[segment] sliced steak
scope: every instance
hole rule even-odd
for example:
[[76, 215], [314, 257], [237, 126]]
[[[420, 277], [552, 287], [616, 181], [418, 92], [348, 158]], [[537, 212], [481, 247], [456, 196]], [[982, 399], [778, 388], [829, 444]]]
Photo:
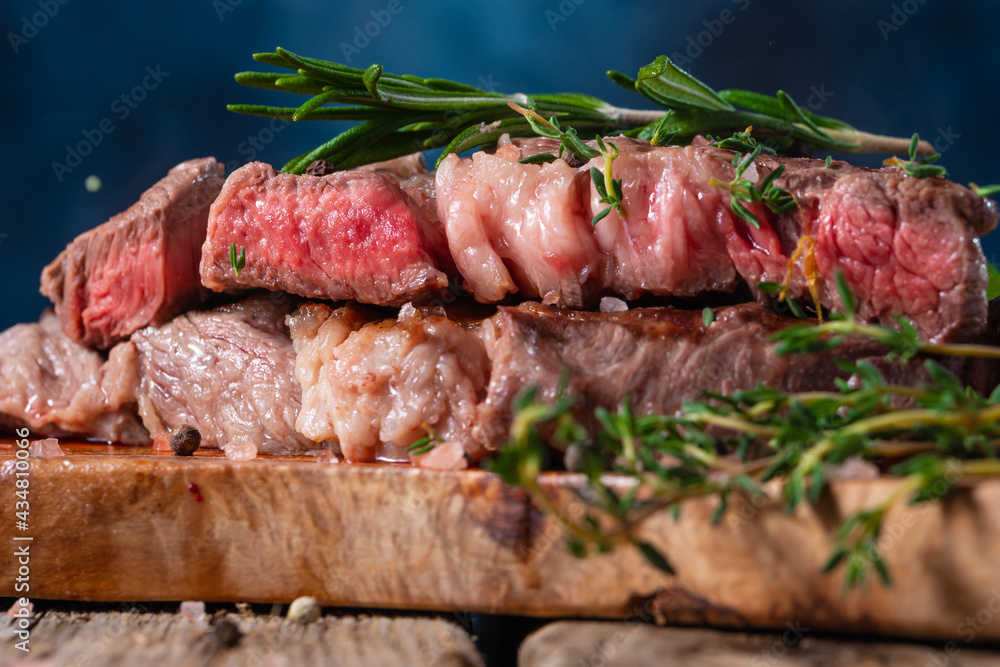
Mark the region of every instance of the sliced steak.
[[[968, 340], [985, 331], [988, 305], [986, 298], [987, 272], [979, 238], [995, 227], [997, 215], [995, 203], [941, 177], [914, 179], [896, 167], [868, 170], [840, 163], [832, 170], [841, 176], [828, 186], [829, 177], [815, 160], [793, 160], [779, 182], [797, 195], [816, 241], [816, 267], [826, 279], [819, 285], [820, 299], [826, 307], [841, 308], [840, 300], [832, 278], [840, 269], [852, 291], [859, 296], [859, 316], [891, 323], [896, 315], [906, 316], [925, 337], [932, 340]], [[788, 248], [797, 220], [776, 220], [774, 228]], [[798, 269], [792, 293], [803, 297], [806, 291]], [[753, 281], [756, 274], [747, 270], [747, 279]]]
[[27, 426], [36, 434], [81, 436], [126, 444], [146, 444], [150, 442], [149, 434], [139, 421], [133, 392], [136, 380], [125, 344], [112, 348], [109, 362], [102, 355], [71, 340], [65, 335], [55, 314], [47, 310], [38, 323], [16, 325], [0, 334], [0, 426], [11, 429]]
[[924, 336], [932, 340], [967, 340], [984, 331], [986, 322], [985, 263], [977, 238], [996, 226], [996, 205], [966, 188], [940, 178], [915, 179], [896, 167], [873, 170], [836, 162], [828, 169], [821, 160], [761, 157], [742, 176], [757, 184], [781, 164], [787, 167], [776, 183], [791, 192], [800, 206], [779, 217], [758, 204], [749, 205], [762, 224], [757, 230], [731, 212], [729, 193], [710, 182], [734, 180], [733, 152], [709, 146], [655, 146], [615, 137], [620, 152], [612, 167], [613, 177], [622, 179], [626, 220], [614, 210], [593, 228], [590, 220], [605, 207], [588, 173], [591, 167], [605, 168], [603, 156], [577, 168], [560, 159], [544, 165], [519, 164], [518, 158], [545, 150], [546, 140], [536, 140], [519, 148], [513, 144], [463, 159], [451, 154], [443, 161], [436, 178], [437, 207], [457, 267], [478, 301], [497, 301], [513, 291], [543, 299], [544, 303], [579, 308], [610, 292], [634, 299], [642, 294], [687, 297], [734, 290], [744, 284], [755, 290], [759, 281], [784, 282], [797, 246], [805, 242], [792, 270], [791, 295], [799, 299], [810, 298], [804, 266], [814, 264], [819, 300], [828, 309], [840, 306], [833, 278], [840, 269], [859, 300], [859, 316], [891, 323], [897, 315], [907, 316]]
[[53, 302], [64, 330], [70, 338], [85, 345], [106, 348], [144, 326], [164, 323], [179, 313], [199, 303], [207, 293], [201, 285], [198, 270], [201, 248], [204, 241], [209, 207], [222, 189], [224, 170], [212, 157], [182, 162], [143, 194], [136, 204], [97, 227], [78, 236], [41, 274], [41, 292]]
[[288, 295], [274, 293], [253, 295], [237, 303], [206, 311], [187, 312], [161, 327], [149, 327], [135, 333], [127, 345], [134, 347], [140, 382], [138, 393], [139, 410], [144, 423], [152, 435], [167, 434], [183, 424], [189, 424], [200, 430], [203, 447], [222, 447], [237, 440], [252, 443], [262, 452], [285, 453], [321, 448], [295, 431], [301, 400], [301, 391], [294, 375], [294, 350], [284, 322], [285, 315], [294, 307]]
[[478, 403], [484, 396], [490, 366], [479, 322], [455, 322], [444, 315], [443, 309], [419, 310], [410, 305], [402, 307], [397, 320], [373, 320], [353, 305], [335, 309], [322, 304], [307, 303], [287, 319], [297, 354], [295, 371], [303, 391], [303, 404], [296, 424], [299, 431], [315, 441], [337, 439], [344, 456], [351, 461], [370, 461], [380, 458], [408, 458], [404, 448], [433, 431], [443, 442], [456, 443], [473, 457], [480, 458], [483, 451], [471, 437]]
[[436, 193], [439, 215], [444, 225], [451, 253], [457, 267], [477, 299], [484, 302], [499, 302], [506, 294], [519, 291], [528, 298], [540, 298], [542, 302], [580, 308], [599, 287], [606, 272], [607, 258], [599, 249], [586, 208], [589, 187], [581, 172], [561, 160], [541, 165], [526, 165], [516, 162], [520, 154], [509, 145], [492, 154], [480, 151], [465, 160], [450, 154], [440, 165], [436, 179]]
[[[593, 410], [598, 407], [614, 411], [627, 396], [636, 414], [673, 414], [687, 401], [702, 399], [701, 389], [723, 394], [755, 388], [759, 383], [788, 392], [836, 390], [834, 379], [846, 377], [837, 365], [840, 360], [872, 359], [884, 368], [894, 384], [914, 385], [931, 381], [919, 359], [902, 366], [883, 364], [885, 349], [868, 338], [851, 339], [830, 352], [779, 356], [768, 337], [795, 321], [753, 304], [716, 308], [714, 321], [706, 327], [701, 312], [660, 307], [601, 313], [558, 311], [527, 302], [517, 307], [503, 307], [496, 317], [496, 341], [491, 353], [492, 363], [487, 396], [480, 408], [475, 434], [484, 447], [494, 447], [507, 440], [511, 419], [511, 403], [520, 392], [535, 386], [541, 399], [552, 402], [564, 381], [566, 394], [581, 398], [575, 409], [581, 422], [594, 427]], [[977, 383], [996, 379], [995, 362], [950, 360], [946, 364], [962, 378], [975, 377]], [[992, 365], [994, 372], [985, 375], [977, 367]], [[982, 392], [993, 387], [975, 386]]]
[[[268, 165], [257, 162], [243, 166], [228, 178], [220, 196], [212, 206], [200, 267], [203, 284], [216, 291], [257, 287], [284, 291], [308, 297], [338, 300], [355, 299], [364, 303], [398, 305], [416, 299], [433, 297], [448, 285], [448, 278], [438, 258], [447, 255], [446, 243], [434, 220], [399, 185], [396, 177], [368, 170], [337, 172], [322, 176], [278, 174]], [[232, 244], [245, 249], [247, 263], [238, 276], [230, 262], [230, 249]]]

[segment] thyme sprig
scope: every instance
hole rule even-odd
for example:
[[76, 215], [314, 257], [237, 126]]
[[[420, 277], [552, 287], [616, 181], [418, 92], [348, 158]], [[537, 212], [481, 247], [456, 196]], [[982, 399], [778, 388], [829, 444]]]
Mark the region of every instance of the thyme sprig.
[[759, 186], [742, 176], [766, 148], [751, 136], [752, 127], [747, 127], [744, 131], [735, 133], [732, 137], [715, 142], [717, 146], [736, 151], [732, 160], [735, 171], [734, 180], [726, 182], [711, 177], [709, 183], [729, 191], [731, 209], [736, 215], [755, 228], [760, 229], [760, 222], [757, 216], [744, 204], [761, 203], [776, 214], [784, 213], [796, 207], [796, 203], [792, 195], [786, 190], [773, 183], [785, 171], [785, 165], [781, 164], [767, 175]]
[[[742, 90], [715, 91], [662, 56], [639, 70], [636, 79], [614, 71], [607, 76], [658, 105], [660, 109], [619, 108], [593, 96], [576, 93], [526, 95], [519, 93], [509, 95], [442, 79], [390, 74], [377, 63], [363, 70], [338, 63], [307, 57], [279, 48], [274, 52], [254, 54], [255, 61], [286, 70], [275, 72], [241, 72], [234, 77], [241, 85], [309, 96], [305, 102], [293, 108], [254, 104], [228, 105], [233, 112], [295, 121], [316, 120], [361, 121], [356, 125], [286, 163], [285, 172], [302, 173], [314, 160], [325, 159], [344, 169], [423, 150], [445, 147], [442, 156], [494, 144], [504, 134], [514, 137], [532, 136], [536, 128], [507, 103], [512, 101], [545, 117], [556, 116], [567, 133], [571, 128], [583, 138], [620, 133], [651, 139], [655, 131], [674, 142], [686, 142], [698, 135], [728, 133], [750, 125], [782, 142], [801, 141], [819, 148], [859, 152], [900, 152], [907, 144], [905, 139], [868, 134], [834, 119], [819, 116], [797, 106], [782, 90], [774, 97]], [[922, 143], [919, 150], [930, 153], [930, 146]]]
[[909, 321], [901, 317], [897, 318], [898, 329], [878, 324], [865, 323], [856, 318], [857, 300], [850, 291], [842, 274], [838, 271], [835, 281], [841, 302], [841, 311], [830, 313], [827, 320], [821, 323], [797, 323], [784, 328], [772, 338], [779, 343], [777, 350], [778, 354], [807, 353], [834, 349], [852, 336], [864, 336], [875, 340], [888, 348], [887, 358], [896, 357], [907, 360], [918, 354], [987, 358], [1000, 359], [1000, 347], [979, 344], [931, 343], [922, 340], [916, 330]]
[[591, 167], [590, 174], [596, 190], [600, 196], [599, 203], [609, 205], [597, 213], [592, 220], [592, 226], [596, 224], [610, 213], [611, 209], [615, 209], [622, 220], [626, 218], [626, 211], [624, 206], [622, 180], [612, 178], [612, 167], [614, 159], [618, 157], [618, 149], [616, 145], [609, 142], [606, 146], [602, 138], [598, 136], [597, 142], [605, 159], [605, 168], [603, 174], [597, 167]]
[[558, 154], [542, 153], [526, 157], [519, 162], [532, 163], [547, 162], [562, 157], [566, 149], [583, 159], [589, 160], [603, 155], [605, 160], [605, 168], [603, 173], [598, 167], [591, 167], [589, 173], [600, 198], [598, 202], [609, 205], [594, 216], [591, 225], [595, 225], [601, 220], [614, 208], [622, 219], [626, 217], [621, 179], [612, 179], [612, 163], [618, 155], [618, 147], [612, 142], [605, 143], [601, 135], [596, 137], [597, 149], [592, 148], [579, 138], [575, 129], [562, 130], [558, 117], [552, 116], [547, 120], [533, 110], [524, 108], [511, 100], [508, 105], [526, 119], [534, 132], [540, 136], [559, 140]]
[[969, 186], [979, 197], [990, 197], [996, 194], [1000, 193], [1000, 184], [996, 184], [987, 186], [979, 186], [974, 183], [970, 183]]
[[[713, 524], [724, 520], [732, 495], [762, 495], [765, 482], [781, 481], [781, 499], [790, 513], [802, 502], [817, 504], [826, 485], [829, 467], [852, 458], [903, 460], [888, 471], [901, 480], [887, 500], [845, 517], [822, 571], [829, 572], [844, 566], [844, 589], [864, 585], [872, 570], [888, 586], [892, 578], [877, 544], [885, 515], [894, 504], [933, 502], [965, 477], [1000, 473], [995, 444], [1000, 438], [1000, 388], [986, 398], [969, 389], [929, 354], [951, 354], [1000, 357], [1000, 349], [974, 345], [934, 345], [922, 342], [910, 326], [899, 330], [860, 323], [854, 318], [854, 297], [841, 295], [846, 309], [823, 324], [795, 324], [775, 335], [781, 353], [803, 353], [833, 348], [851, 336], [870, 336], [886, 346], [894, 363], [916, 363], [920, 354], [931, 382], [917, 387], [889, 384], [878, 367], [865, 360], [841, 365], [852, 381], [837, 380], [837, 391], [788, 393], [761, 386], [727, 396], [703, 391], [704, 400], [688, 403], [675, 415], [636, 415], [626, 399], [615, 412], [595, 409], [596, 433], [587, 433], [572, 414], [579, 407], [573, 397], [562, 395], [552, 404], [541, 402], [533, 389], [517, 398], [509, 443], [489, 465], [508, 482], [524, 487], [538, 506], [554, 514], [567, 531], [567, 545], [576, 555], [605, 552], [623, 544], [634, 544], [652, 565], [672, 574], [673, 564], [644, 535], [643, 524], [650, 516], [665, 510], [679, 512], [685, 499], [705, 495], [719, 498]], [[566, 459], [588, 479], [577, 495], [587, 509], [577, 517], [552, 500], [537, 480], [552, 444], [566, 451]], [[838, 286], [846, 293], [843, 279], [838, 276]], [[902, 397], [909, 407], [896, 407]]]
[[914, 133], [911, 138], [908, 153], [909, 160], [902, 160], [894, 156], [885, 160], [883, 165], [901, 167], [910, 177], [923, 178], [935, 176], [947, 177], [948, 171], [942, 166], [932, 164], [941, 157], [938, 152], [918, 159], [919, 134]]

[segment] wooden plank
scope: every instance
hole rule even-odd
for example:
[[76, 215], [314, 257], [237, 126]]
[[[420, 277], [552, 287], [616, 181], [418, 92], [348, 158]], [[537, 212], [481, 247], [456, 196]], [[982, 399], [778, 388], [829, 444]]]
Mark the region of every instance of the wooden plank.
[[234, 647], [223, 644], [208, 621], [195, 622], [178, 614], [122, 612], [81, 613], [60, 611], [45, 613], [31, 631], [28, 655], [15, 648], [10, 619], [0, 617], [0, 664], [14, 665], [18, 659], [32, 658], [32, 665], [71, 665], [75, 667], [132, 667], [145, 664], [184, 667], [230, 667], [296, 665], [363, 667], [378, 665], [414, 667], [418, 666], [483, 667], [483, 662], [468, 634], [458, 626], [441, 619], [413, 617], [357, 616], [324, 616], [314, 623], [302, 625], [278, 616], [225, 614], [243, 633]]
[[[309, 458], [265, 458], [241, 463], [206, 455], [185, 459], [141, 450], [68, 448], [67, 457], [33, 460], [30, 476], [30, 528], [19, 532], [9, 509], [0, 520], [0, 541], [10, 545], [15, 536], [31, 536], [30, 595], [39, 598], [112, 601], [200, 599], [210, 601], [286, 602], [307, 594], [327, 605], [474, 611], [489, 613], [617, 618], [653, 613], [663, 622], [778, 629], [797, 619], [818, 629], [929, 638], [1000, 640], [1000, 479], [959, 490], [941, 504], [894, 508], [887, 514], [883, 551], [898, 584], [888, 589], [876, 584], [843, 596], [840, 576], [822, 576], [819, 571], [831, 548], [831, 535], [844, 515], [880, 501], [895, 489], [894, 480], [838, 481], [815, 508], [805, 505], [789, 517], [776, 501], [758, 507], [736, 499], [728, 519], [715, 528], [709, 525], [717, 500], [698, 498], [684, 504], [679, 522], [664, 514], [650, 520], [647, 537], [669, 555], [679, 574], [672, 578], [653, 569], [631, 548], [577, 561], [563, 548], [561, 526], [533, 508], [524, 496], [484, 471], [430, 472], [403, 466], [318, 464]], [[8, 450], [0, 466], [0, 497], [5, 508], [14, 506], [14, 463]], [[8, 548], [0, 556], [0, 595], [13, 595], [18, 566]], [[571, 509], [573, 474], [550, 474], [544, 485]], [[202, 502], [188, 487], [196, 483]]]
[[597, 665], [661, 665], [665, 667], [755, 667], [778, 665], [785, 667], [880, 667], [887, 664], [896, 667], [983, 667], [1000, 664], [1000, 652], [974, 649], [964, 645], [946, 646], [858, 641], [813, 637], [811, 628], [802, 624], [792, 625], [782, 634], [748, 634], [699, 629], [660, 628], [639, 624], [587, 622], [558, 622], [547, 625], [524, 640], [518, 652], [518, 667], [575, 667]]

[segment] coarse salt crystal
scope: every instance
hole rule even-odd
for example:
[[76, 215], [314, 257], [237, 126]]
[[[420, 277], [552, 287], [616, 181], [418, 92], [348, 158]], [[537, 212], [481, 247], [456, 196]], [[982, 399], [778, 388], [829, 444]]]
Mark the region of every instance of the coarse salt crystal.
[[340, 460], [334, 452], [329, 450], [322, 450], [317, 452], [315, 456], [318, 463], [325, 464], [339, 464]]
[[626, 302], [620, 299], [613, 297], [606, 297], [601, 298], [599, 306], [602, 313], [611, 312], [624, 312], [630, 310]]
[[36, 458], [53, 458], [65, 456], [65, 453], [60, 446], [57, 438], [47, 438], [47, 439], [36, 441], [30, 444], [29, 449], [29, 456]]
[[33, 614], [33, 603], [29, 601], [26, 607], [26, 613], [19, 599], [11, 606], [7, 613], [8, 617], [13, 618], [21, 617], [26, 618]]
[[317, 620], [321, 614], [321, 609], [316, 599], [312, 597], [304, 596], [295, 599], [291, 604], [286, 617], [294, 622], [304, 624], [308, 624]]
[[824, 470], [827, 480], [842, 479], [877, 479], [880, 475], [878, 467], [869, 461], [858, 457], [850, 457], [838, 464], [831, 464], [824, 466]]
[[201, 601], [183, 601], [180, 605], [179, 613], [189, 620], [195, 623], [200, 623], [205, 621], [207, 617], [205, 609], [205, 603]]
[[169, 436], [164, 433], [159, 433], [153, 439], [152, 450], [158, 452], [164, 451], [169, 452], [172, 450], [169, 444]]
[[421, 468], [439, 470], [460, 470], [468, 468], [468, 460], [465, 456], [464, 449], [459, 442], [449, 441], [437, 444], [434, 448], [425, 453], [411, 456], [413, 464]]
[[223, 446], [223, 450], [227, 459], [235, 461], [244, 461], [256, 459], [258, 451], [256, 445], [247, 441], [239, 440], [233, 440]]

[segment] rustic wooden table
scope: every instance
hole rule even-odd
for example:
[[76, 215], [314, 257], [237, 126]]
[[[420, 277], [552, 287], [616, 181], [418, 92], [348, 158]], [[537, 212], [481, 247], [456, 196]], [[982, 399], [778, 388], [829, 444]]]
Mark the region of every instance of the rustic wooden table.
[[745, 633], [693, 628], [660, 627], [642, 622], [550, 621], [533, 619], [446, 614], [438, 616], [385, 612], [359, 612], [326, 608], [320, 619], [304, 625], [287, 619], [285, 605], [208, 605], [206, 617], [193, 619], [179, 612], [176, 603], [114, 604], [39, 602], [32, 620], [29, 654], [16, 649], [15, 620], [0, 616], [0, 665], [12, 667], [110, 667], [144, 665], [191, 667], [403, 666], [410, 667], [454, 666], [595, 667], [601, 666], [664, 665], [680, 667], [731, 667], [783, 665], [810, 667], [899, 665], [905, 667], [976, 667], [1000, 664], [1000, 650], [936, 643], [920, 644], [821, 636], [804, 624], [792, 624], [782, 633]]

